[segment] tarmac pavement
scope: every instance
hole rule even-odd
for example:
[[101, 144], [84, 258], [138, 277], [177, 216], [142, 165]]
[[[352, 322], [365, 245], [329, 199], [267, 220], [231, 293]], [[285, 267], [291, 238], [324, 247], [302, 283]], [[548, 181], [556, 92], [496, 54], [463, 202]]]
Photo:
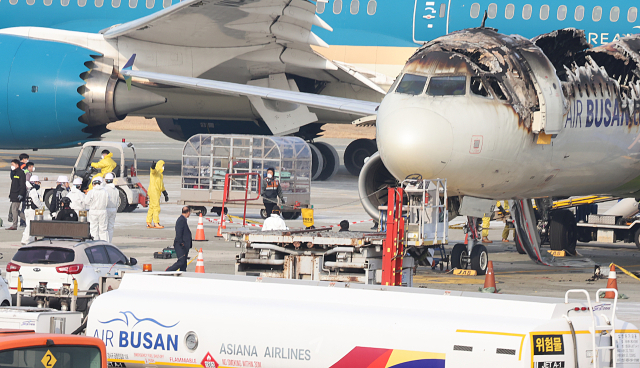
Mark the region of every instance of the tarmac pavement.
[[[166, 269], [174, 260], [153, 259], [153, 253], [173, 244], [175, 220], [180, 216], [181, 207], [176, 203], [180, 194], [180, 168], [183, 143], [172, 140], [157, 132], [113, 131], [106, 134], [105, 140], [120, 141], [124, 138], [135, 145], [138, 157], [138, 172], [144, 187], [148, 185], [149, 166], [153, 160], [165, 159], [165, 185], [169, 194], [169, 203], [162, 202], [160, 218], [166, 229], [146, 229], [146, 209], [140, 207], [131, 213], [117, 214], [114, 242], [126, 255], [137, 259], [139, 264], [151, 263], [156, 271]], [[489, 237], [495, 242], [487, 245], [490, 258], [493, 262], [498, 287], [502, 293], [562, 297], [568, 289], [586, 289], [593, 296], [596, 290], [606, 286], [606, 279], [591, 282], [587, 281], [593, 273], [593, 267], [548, 267], [535, 264], [528, 256], [516, 253], [514, 242], [504, 243], [500, 242], [502, 223], [493, 222]], [[352, 230], [369, 231], [373, 223], [360, 205], [357, 189], [357, 178], [350, 175], [343, 166], [331, 181], [312, 183], [312, 203], [314, 207], [316, 227], [334, 225], [345, 219], [352, 221], [367, 221], [352, 226]], [[640, 250], [633, 244], [616, 243], [612, 244], [591, 243], [578, 245], [578, 252], [598, 264], [606, 274], [611, 261], [633, 272], [640, 272]], [[234, 274], [236, 249], [233, 244], [215, 237], [218, 225], [205, 220], [204, 225], [207, 242], [194, 242], [194, 248], [203, 248], [206, 272]], [[458, 276], [428, 267], [419, 267], [414, 278], [414, 286], [435, 289], [476, 291], [483, 286], [484, 276]], [[29, 151], [32, 161], [36, 163], [36, 173], [41, 177], [46, 176], [69, 175], [80, 148]], [[619, 302], [619, 317], [640, 326], [640, 282], [618, 271], [618, 290], [630, 298]], [[17, 231], [7, 231], [0, 229], [0, 251], [3, 256], [0, 263], [3, 275], [5, 266], [20, 246], [22, 228]], [[6, 180], [0, 180], [0, 218], [6, 222], [9, 205], [8, 194], [10, 182], [7, 173]], [[0, 171], [8, 171], [10, 160], [23, 151], [0, 150]], [[448, 253], [454, 244], [465, 240], [462, 230], [451, 230], [449, 234], [450, 245], [446, 247]], [[335, 146], [341, 156], [350, 139], [325, 139]], [[302, 219], [286, 221], [290, 228], [303, 228]], [[261, 222], [257, 209], [251, 209], [248, 216], [252, 220]], [[198, 220], [196, 216], [189, 218], [189, 224], [194, 235]], [[230, 209], [230, 214], [242, 217], [242, 209]], [[195, 261], [188, 267], [188, 271], [195, 271]], [[192, 250], [189, 257], [197, 257], [197, 252]], [[228, 230], [239, 225], [228, 223]]]

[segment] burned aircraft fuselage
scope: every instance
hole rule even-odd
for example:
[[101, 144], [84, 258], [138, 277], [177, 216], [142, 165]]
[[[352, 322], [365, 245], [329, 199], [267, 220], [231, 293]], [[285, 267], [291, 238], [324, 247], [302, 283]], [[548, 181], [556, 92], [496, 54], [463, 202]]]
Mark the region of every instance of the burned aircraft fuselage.
[[450, 194], [500, 199], [605, 193], [630, 196], [640, 190], [640, 180], [635, 180], [640, 174], [640, 101], [639, 62], [640, 36], [625, 38], [611, 44], [591, 49], [582, 32], [572, 29], [558, 31], [529, 40], [519, 36], [498, 34], [494, 29], [478, 28], [451, 33], [424, 45], [410, 59], [380, 106], [377, 123], [377, 139], [380, 155], [386, 167], [398, 180], [416, 172], [427, 178], [447, 177]]

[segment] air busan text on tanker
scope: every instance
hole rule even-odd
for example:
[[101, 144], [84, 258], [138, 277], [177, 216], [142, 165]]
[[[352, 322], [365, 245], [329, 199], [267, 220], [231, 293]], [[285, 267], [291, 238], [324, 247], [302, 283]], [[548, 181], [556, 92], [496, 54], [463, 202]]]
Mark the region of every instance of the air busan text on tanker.
[[[0, 2], [0, 60], [0, 125], [0, 147], [17, 149], [65, 147], [101, 137], [109, 123], [120, 120], [129, 115], [155, 118], [163, 132], [172, 138], [184, 140], [197, 133], [228, 133], [297, 135], [311, 142], [321, 135], [324, 123], [350, 123], [361, 116], [297, 104], [273, 103], [267, 99], [225, 94], [212, 94], [178, 86], [163, 88], [143, 80], [137, 80], [132, 91], [122, 87], [122, 78], [117, 72], [134, 53], [138, 55], [137, 68], [147, 71], [315, 94], [321, 96], [380, 102], [407, 59], [418, 45], [453, 31], [480, 25], [483, 13], [487, 10], [488, 22], [502, 31], [528, 37], [566, 27], [584, 28], [593, 46], [637, 31], [637, 5], [631, 1], [604, 4], [592, 1], [547, 4], [522, 1], [502, 2], [390, 0], [337, 0], [313, 2], [306, 0], [185, 0], [6, 0]], [[345, 166], [352, 174], [358, 174], [366, 158], [376, 151], [375, 140], [359, 139], [350, 144], [344, 155]], [[338, 169], [337, 151], [328, 144], [313, 144], [313, 154], [323, 162], [314, 173], [316, 179], [329, 179]], [[23, 131], [35, 132], [27, 137]]]

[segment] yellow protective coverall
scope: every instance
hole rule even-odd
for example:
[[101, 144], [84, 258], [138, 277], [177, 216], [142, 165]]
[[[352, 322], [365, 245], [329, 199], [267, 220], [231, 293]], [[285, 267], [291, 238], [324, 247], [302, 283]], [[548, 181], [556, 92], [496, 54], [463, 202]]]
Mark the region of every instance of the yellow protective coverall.
[[91, 183], [88, 190], [91, 190], [93, 186], [92, 184], [93, 180], [96, 176], [100, 176], [104, 178], [107, 173], [111, 173], [116, 168], [117, 164], [112, 158], [114, 153], [109, 153], [103, 158], [98, 162], [91, 163], [91, 167], [101, 169], [101, 173], [97, 174], [91, 179]]
[[150, 182], [148, 188], [149, 205], [147, 217], [147, 223], [155, 222], [155, 225], [159, 225], [160, 201], [160, 197], [165, 188], [163, 181], [163, 174], [165, 162], [161, 160], [156, 163], [155, 168], [150, 168]]

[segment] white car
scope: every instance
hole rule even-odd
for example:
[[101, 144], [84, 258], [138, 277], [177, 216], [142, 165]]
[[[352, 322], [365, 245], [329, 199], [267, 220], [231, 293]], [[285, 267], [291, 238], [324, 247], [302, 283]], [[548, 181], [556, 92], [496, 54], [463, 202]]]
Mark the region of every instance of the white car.
[[18, 284], [18, 277], [22, 275], [22, 289], [27, 291], [37, 287], [40, 282], [47, 282], [47, 289], [51, 289], [55, 292], [62, 287], [64, 283], [70, 284], [73, 289], [73, 279], [77, 280], [79, 290], [98, 290], [100, 276], [121, 274], [122, 271], [129, 272], [133, 271], [138, 272], [142, 271], [140, 267], [136, 266], [137, 262], [136, 258], [128, 258], [115, 246], [103, 241], [83, 241], [68, 239], [44, 239], [29, 244], [20, 248], [6, 267], [6, 277], [9, 284], [10, 292], [15, 296]]
[[5, 306], [11, 306], [11, 304], [12, 298], [7, 284], [4, 278], [0, 277], [0, 306], [4, 307]]

